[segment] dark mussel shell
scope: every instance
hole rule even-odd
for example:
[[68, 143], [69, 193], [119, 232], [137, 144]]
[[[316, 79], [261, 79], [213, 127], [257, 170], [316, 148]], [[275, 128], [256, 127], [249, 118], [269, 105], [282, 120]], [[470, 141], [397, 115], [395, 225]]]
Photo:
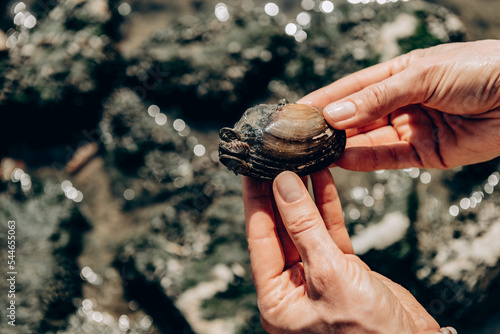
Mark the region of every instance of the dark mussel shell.
[[326, 123], [321, 109], [312, 106], [299, 104], [262, 104], [247, 110], [233, 128], [224, 128], [220, 129], [219, 158], [220, 162], [235, 173], [261, 179], [273, 179], [280, 173], [286, 170], [295, 172], [301, 177], [328, 167], [342, 155], [346, 142], [346, 135], [344, 130], [337, 130], [331, 127]]

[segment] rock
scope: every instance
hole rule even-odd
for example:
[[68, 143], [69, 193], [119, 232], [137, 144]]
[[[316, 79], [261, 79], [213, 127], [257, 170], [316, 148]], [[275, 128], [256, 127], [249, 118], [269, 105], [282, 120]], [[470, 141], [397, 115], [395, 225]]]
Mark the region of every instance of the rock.
[[[210, 8], [210, 16], [184, 16], [152, 37], [126, 64], [121, 72], [111, 65], [121, 61], [112, 44], [118, 33], [110, 28], [116, 17], [117, 1], [89, 0], [68, 1], [32, 11], [40, 18], [32, 29], [17, 27], [17, 45], [0, 55], [2, 99], [12, 126], [10, 136], [28, 119], [35, 125], [25, 125], [37, 140], [50, 133], [59, 137], [94, 127], [100, 119], [98, 128], [88, 133], [93, 139], [87, 153], [69, 159], [68, 170], [75, 172], [91, 154], [99, 154], [107, 162], [98, 179], [89, 166], [102, 158], [98, 157], [83, 167], [90, 189], [95, 188], [93, 204], [75, 205], [83, 194], [71, 184], [35, 178], [22, 171], [26, 165], [16, 160], [4, 160], [1, 165], [0, 218], [4, 221], [14, 218], [19, 225], [19, 287], [27, 297], [18, 310], [20, 328], [23, 332], [98, 333], [132, 332], [241, 333], [262, 333], [246, 247], [240, 179], [217, 164], [217, 131], [204, 132], [211, 121], [224, 122], [239, 118], [245, 108], [262, 100], [295, 99], [349, 73], [411, 49], [463, 38], [463, 25], [445, 9], [419, 1], [378, 4], [339, 4], [331, 14], [314, 7], [301, 14], [311, 22], [302, 24], [281, 13], [272, 17], [246, 0], [218, 6], [218, 19], [213, 17], [213, 7], [197, 1], [197, 8]], [[440, 323], [458, 326], [464, 333], [498, 309], [499, 249], [495, 238], [499, 233], [498, 160], [451, 171], [402, 170], [356, 173], [334, 170], [348, 228], [357, 252], [371, 267], [408, 288]], [[106, 246], [103, 239], [82, 241], [88, 225], [84, 217], [96, 219], [92, 211], [101, 204], [98, 224], [116, 223], [102, 232], [118, 227], [133, 229], [133, 233], [108, 238]], [[81, 247], [87, 247], [86, 260], [100, 250], [98, 265], [79, 268], [77, 260]], [[99, 202], [108, 176], [114, 192], [103, 204]], [[127, 300], [115, 305], [103, 299], [123, 294]], [[294, 32], [285, 33], [286, 24], [293, 23]], [[13, 113], [30, 107], [29, 114]], [[6, 306], [6, 294], [0, 296], [0, 302]], [[0, 236], [9, 235], [1, 225]], [[69, 132], [61, 131], [63, 121]], [[5, 317], [0, 323], [4, 331]]]
[[[130, 84], [141, 97], [151, 99], [160, 105], [177, 107], [192, 122], [206, 119], [234, 123], [245, 109], [266, 98], [296, 100], [301, 96], [355, 71], [418, 47], [431, 46], [442, 42], [463, 40], [464, 30], [456, 17], [443, 8], [422, 2], [375, 4], [364, 5], [340, 4], [332, 13], [324, 13], [319, 10], [303, 11], [309, 23], [301, 25], [281, 14], [274, 17], [268, 15], [259, 7], [250, 8], [245, 1], [236, 1], [229, 5], [222, 5], [219, 19], [214, 18], [183, 16], [168, 27], [156, 33], [130, 60], [127, 69]], [[288, 36], [284, 28], [288, 22], [295, 31]], [[405, 25], [405, 29], [400, 28], [401, 23]], [[171, 98], [164, 99], [165, 94]]]
[[[158, 324], [157, 319], [165, 318], [165, 313], [173, 316], [167, 320], [168, 326], [175, 326], [178, 330], [193, 331], [197, 333], [233, 333], [245, 326], [255, 312], [255, 293], [252, 282], [246, 248], [242, 203], [240, 196], [222, 196], [207, 207], [202, 216], [196, 219], [194, 213], [181, 206], [167, 206], [161, 219], [163, 228], [157, 228], [155, 233], [149, 233], [138, 237], [126, 245], [118, 257], [116, 264], [126, 282], [125, 286], [128, 293], [144, 307], [163, 331], [167, 329], [166, 324]], [[163, 302], [150, 309], [152, 299], [170, 300], [173, 302]], [[138, 292], [147, 294], [138, 299]], [[153, 286], [156, 288], [145, 290], [145, 286]], [[171, 310], [175, 306], [181, 313]], [[135, 282], [146, 281], [136, 286]]]
[[168, 107], [175, 106], [192, 121], [227, 119], [236, 120], [240, 115], [234, 110], [241, 110], [250, 103], [266, 96], [268, 83], [273, 76], [279, 76], [283, 71], [285, 62], [293, 55], [294, 42], [282, 34], [282, 29], [276, 20], [271, 19], [260, 10], [243, 12], [236, 6], [231, 8], [231, 16], [227, 22], [221, 22], [214, 18], [201, 15], [197, 17], [189, 16], [181, 17], [165, 29], [157, 32], [130, 60], [127, 69], [130, 84], [143, 98], [147, 98]]
[[129, 207], [163, 199], [177, 193], [182, 193], [187, 189], [203, 195], [204, 191], [211, 192], [216, 191], [206, 177], [212, 173], [218, 173], [219, 166], [207, 156], [206, 147], [198, 142], [196, 133], [191, 133], [188, 125], [182, 119], [174, 117], [175, 113], [167, 111], [162, 111], [155, 105], [143, 102], [135, 92], [129, 89], [118, 89], [105, 104], [105, 108], [100, 127], [101, 138], [107, 153], [108, 166], [116, 185], [115, 189], [117, 196], [123, 197], [124, 190], [131, 189], [134, 193], [133, 198], [129, 198], [123, 203]]
[[[417, 276], [424, 288], [419, 296], [432, 315], [458, 327], [477, 329], [498, 309], [500, 291], [497, 287], [500, 280], [500, 249], [494, 240], [500, 230], [498, 215], [500, 208], [500, 197], [495, 188], [500, 180], [499, 167], [499, 159], [473, 166], [467, 166], [454, 171], [446, 171], [438, 174], [437, 181], [425, 187], [421, 186], [418, 190], [420, 205], [415, 229], [418, 240]], [[474, 182], [467, 185], [462, 184], [460, 193], [453, 189], [442, 185], [448, 182], [458, 185], [467, 174]], [[490, 174], [482, 177], [473, 174], [482, 164], [484, 172], [490, 169]], [[439, 179], [448, 180], [439, 183]]]
[[[38, 18], [25, 7], [17, 14], [24, 19], [14, 19], [16, 29], [10, 29], [7, 36], [8, 57], [2, 62], [0, 59], [0, 102], [3, 112], [2, 124], [10, 124], [1, 131], [0, 140], [4, 141], [18, 138], [11, 146], [18, 147], [24, 143], [32, 147], [42, 148], [66, 140], [71, 134], [87, 129], [92, 129], [96, 126], [102, 99], [108, 93], [120, 61], [111, 39], [104, 33], [106, 25], [113, 19], [106, 1], [90, 0], [83, 1], [67, 0], [40, 14]], [[19, 156], [21, 151], [11, 149], [10, 154]], [[19, 136], [21, 132], [29, 135]]]
[[[341, 3], [331, 13], [325, 14], [320, 11], [307, 11], [312, 20], [308, 26], [299, 29], [295, 36], [298, 40], [295, 51], [298, 56], [290, 58], [282, 77], [276, 77], [269, 87], [271, 92], [283, 95], [292, 101], [310, 92], [327, 85], [355, 71], [417, 48], [429, 47], [439, 43], [464, 40], [464, 28], [458, 24], [445, 24], [457, 18], [447, 10], [442, 7], [419, 1], [410, 2], [393, 2], [382, 5], [375, 3], [364, 5]], [[307, 32], [306, 39], [301, 41], [301, 31]]]
[[[0, 52], [4, 52], [7, 51], [7, 45], [6, 47], [7, 38], [6, 34], [1, 30], [0, 31]], [[2, 71], [3, 73], [3, 70]]]
[[[124, 208], [131, 211], [146, 207], [150, 213], [149, 231], [138, 235], [121, 246], [114, 265], [121, 274], [127, 298], [136, 301], [149, 315], [157, 328], [164, 332], [216, 332], [230, 328], [234, 330], [244, 325], [255, 312], [255, 297], [247, 257], [240, 183], [239, 179], [207, 157], [207, 153], [194, 150], [198, 145], [202, 145], [195, 132], [189, 132], [189, 126], [171, 111], [146, 102], [131, 89], [119, 89], [113, 93], [106, 103], [100, 130], [107, 161], [107, 167], [112, 177], [116, 196], [125, 197]], [[235, 310], [235, 303], [241, 304], [241, 297], [250, 301], [239, 311], [224, 315], [225, 310]], [[134, 197], [126, 199], [125, 192], [133, 189]], [[236, 302], [225, 295], [229, 291], [238, 298]], [[212, 307], [213, 303], [221, 306], [217, 313]], [[213, 145], [216, 150], [216, 140]]]
[[[172, 123], [166, 124], [168, 116], [164, 113], [161, 113], [159, 108], [152, 104], [148, 105], [133, 91], [127, 88], [116, 90], [104, 103], [104, 109], [102, 118], [99, 127], [101, 138], [106, 150], [114, 154], [113, 161], [118, 167], [123, 169], [137, 172], [137, 168], [144, 163], [144, 156], [149, 150], [156, 149], [173, 152], [182, 148], [184, 143], [176, 131], [172, 128]], [[157, 121], [163, 116], [165, 123], [161, 122], [159, 125]]]
[[[41, 183], [18, 168], [13, 173], [12, 180], [2, 182], [0, 197], [0, 219], [6, 223], [0, 225], [0, 234], [3, 240], [1, 245], [7, 245], [7, 239], [9, 235], [15, 236], [15, 252], [7, 253], [7, 247], [0, 256], [1, 260], [7, 267], [8, 260], [16, 261], [8, 271], [15, 272], [15, 286], [12, 298], [5, 293], [0, 296], [0, 301], [5, 305], [9, 305], [10, 301], [15, 301], [15, 328], [7, 324], [8, 318], [2, 317], [0, 324], [3, 333], [42, 332], [55, 331], [66, 328], [66, 319], [76, 308], [72, 301], [81, 297], [82, 280], [80, 279], [77, 259], [83, 247], [82, 236], [89, 226], [73, 202], [64, 196], [60, 185], [49, 180]], [[8, 281], [4, 279], [0, 282], [1, 291], [9, 291]], [[15, 227], [10, 229], [7, 221], [15, 221]]]
[[[419, 301], [439, 323], [454, 326], [464, 332], [476, 333], [498, 309], [500, 270], [500, 250], [494, 239], [498, 234], [499, 225], [498, 216], [500, 201], [496, 189], [500, 180], [499, 163], [498, 159], [488, 162], [447, 171], [429, 171], [414, 169], [403, 171], [385, 171], [378, 174], [393, 180], [393, 196], [387, 196], [387, 183], [383, 181], [378, 183], [370, 182], [366, 190], [357, 184], [343, 202], [349, 229], [352, 233], [352, 240], [356, 251], [372, 270], [382, 273], [411, 291]], [[376, 219], [360, 224], [370, 212], [376, 211], [377, 204], [385, 207], [381, 212], [391, 211], [390, 207], [399, 207], [398, 211], [386, 214], [379, 224]], [[363, 211], [359, 210], [359, 203], [374, 204]], [[359, 219], [350, 222], [351, 209]], [[365, 199], [371, 197], [382, 198], [381, 202]], [[395, 199], [399, 199], [399, 204], [390, 204]], [[389, 233], [387, 226], [394, 225]], [[383, 189], [382, 196], [377, 189]]]
[[381, 222], [371, 224], [351, 238], [352, 244], [356, 254], [363, 255], [372, 249], [377, 250], [383, 250], [402, 240], [407, 235], [410, 224], [407, 216], [400, 212], [394, 212], [392, 213], [387, 213], [384, 217]]

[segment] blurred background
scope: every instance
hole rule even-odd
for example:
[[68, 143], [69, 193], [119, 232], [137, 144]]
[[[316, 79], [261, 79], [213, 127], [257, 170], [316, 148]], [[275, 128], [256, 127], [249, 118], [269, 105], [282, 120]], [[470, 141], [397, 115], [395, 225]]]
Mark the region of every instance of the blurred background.
[[[4, 313], [0, 319], [1, 333], [262, 333], [246, 247], [240, 179], [217, 163], [218, 129], [233, 125], [246, 108], [258, 103], [275, 103], [282, 98], [294, 101], [309, 92], [353, 72], [417, 48], [444, 43], [500, 37], [500, 2], [493, 0], [396, 1], [392, 0], [298, 0], [294, 1], [222, 0], [29, 0], [0, 2], [0, 265], [6, 273], [9, 256], [7, 249], [8, 221], [15, 220], [16, 327], [11, 327]], [[408, 288], [440, 324], [454, 326], [462, 333], [500, 333], [500, 230], [499, 160], [444, 171], [412, 169], [361, 173], [332, 169], [338, 185], [346, 221], [357, 253], [370, 267]], [[12, 297], [8, 297], [9, 281], [0, 280], [0, 305], [5, 311]]]

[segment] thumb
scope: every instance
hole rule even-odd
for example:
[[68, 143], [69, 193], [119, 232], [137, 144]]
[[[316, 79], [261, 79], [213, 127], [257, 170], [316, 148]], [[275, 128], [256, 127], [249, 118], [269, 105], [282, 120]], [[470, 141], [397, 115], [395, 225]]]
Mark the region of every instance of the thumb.
[[283, 223], [289, 234], [291, 239], [298, 251], [306, 269], [306, 274], [314, 275], [314, 267], [323, 266], [325, 262], [324, 259], [342, 255], [343, 254], [331, 238], [319, 211], [301, 180], [297, 175], [291, 172], [284, 172], [276, 177], [273, 186], [276, 204], [282, 219]]
[[366, 87], [359, 91], [333, 103], [327, 105], [324, 109], [324, 116], [327, 122], [333, 127], [337, 129], [344, 129], [361, 127], [387, 115], [392, 112], [401, 107], [416, 103], [423, 102], [426, 89], [423, 85], [418, 86], [419, 81], [414, 79], [413, 75], [409, 74], [408, 70], [405, 70], [378, 82]]

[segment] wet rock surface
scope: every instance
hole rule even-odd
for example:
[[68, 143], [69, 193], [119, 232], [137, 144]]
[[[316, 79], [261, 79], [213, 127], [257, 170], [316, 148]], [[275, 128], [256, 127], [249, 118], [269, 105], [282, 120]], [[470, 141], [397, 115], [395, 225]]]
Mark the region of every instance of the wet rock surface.
[[[234, 110], [244, 110], [256, 103], [269, 98], [269, 94], [293, 101], [311, 91], [326, 85], [350, 73], [412, 49], [446, 42], [463, 40], [465, 31], [459, 20], [446, 9], [419, 2], [393, 3], [386, 6], [367, 6], [361, 10], [352, 5], [340, 4], [338, 10], [325, 15], [317, 8], [303, 13], [303, 26], [280, 13], [275, 16], [267, 15], [262, 7], [236, 1], [231, 5], [224, 5], [222, 12], [227, 15], [222, 22], [214, 17], [186, 16], [157, 33], [132, 55], [126, 71], [130, 84], [140, 95], [150, 97], [160, 105], [179, 108], [191, 121], [208, 120], [220, 120], [234, 123], [241, 115]], [[410, 25], [399, 35], [390, 35], [387, 31], [401, 31], [400, 27], [385, 27], [402, 18], [410, 17]], [[288, 22], [293, 25], [288, 27], [289, 36], [283, 31]]]
[[[0, 328], [7, 333], [21, 329], [27, 333], [262, 333], [246, 246], [240, 180], [217, 162], [218, 125], [230, 125], [248, 106], [265, 101], [276, 103], [280, 98], [295, 99], [349, 73], [415, 48], [464, 39], [464, 29], [458, 18], [444, 8], [418, 1], [366, 5], [339, 3], [331, 13], [318, 7], [302, 8], [302, 17], [293, 19], [282, 12], [272, 17], [261, 5], [234, 0], [215, 11], [216, 3], [194, 1], [190, 11], [197, 16], [181, 16], [149, 38], [139, 50], [122, 56], [115, 45], [120, 39], [118, 22], [134, 12], [134, 1], [128, 7], [113, 0], [65, 1], [46, 10], [25, 8], [20, 11], [39, 14], [35, 27], [15, 25], [12, 30], [1, 20], [7, 39], [15, 36], [18, 43], [0, 52], [2, 98], [8, 122], [7, 133], [31, 133], [30, 137], [8, 142], [11, 157], [22, 157], [28, 165], [9, 159], [1, 160], [0, 215], [2, 222], [14, 219], [18, 227], [18, 326], [14, 330], [1, 318]], [[499, 233], [498, 208], [499, 160], [448, 171], [403, 170], [360, 173], [334, 170], [347, 224], [356, 252], [373, 268], [409, 289], [441, 324], [457, 326], [460, 333], [490, 333], [498, 327], [492, 320], [499, 309], [500, 252], [496, 240]], [[23, 119], [33, 114], [28, 127], [39, 128], [42, 133], [24, 127]], [[3, 280], [0, 303], [8, 303]], [[5, 223], [1, 223], [0, 238], [8, 236]], [[0, 259], [5, 264], [7, 253], [2, 252]], [[59, 140], [68, 145], [51, 146]], [[29, 109], [29, 114], [14, 112]]]
[[[17, 148], [23, 144], [40, 149], [49, 145], [72, 143], [79, 131], [95, 127], [98, 120], [102, 99], [108, 94], [119, 67], [119, 56], [112, 43], [111, 37], [114, 33], [107, 25], [114, 21], [114, 1], [93, 0], [95, 1], [65, 1], [56, 6], [45, 6], [39, 9], [40, 16], [36, 17], [22, 2], [12, 5], [14, 27], [8, 29], [6, 43], [9, 52], [0, 58], [0, 103], [4, 123], [18, 125], [14, 127], [8, 127], [1, 133], [0, 138], [3, 142], [16, 138]], [[0, 153], [23, 158], [29, 160], [21, 150], [7, 150], [7, 146], [1, 146]]]
[[[1, 255], [1, 260], [5, 265], [9, 262], [8, 278], [15, 278], [10, 281], [3, 279], [0, 284], [2, 292], [11, 291], [1, 295], [0, 300], [4, 305], [10, 305], [11, 300], [15, 301], [15, 327], [8, 326], [7, 321], [13, 320], [3, 316], [0, 323], [4, 333], [44, 333], [66, 328], [66, 318], [76, 310], [75, 301], [82, 298], [82, 280], [80, 279], [77, 259], [83, 248], [83, 236], [90, 226], [73, 202], [65, 197], [59, 183], [52, 179], [41, 182], [32, 178], [18, 167], [13, 173], [13, 180], [2, 182], [1, 186], [3, 190], [0, 196], [0, 218], [4, 223], [0, 228], [0, 237], [4, 246], [9, 241], [16, 241], [12, 252], [7, 252], [7, 247]], [[28, 192], [21, 188], [27, 184], [26, 180], [30, 180], [32, 187]], [[14, 221], [13, 229], [8, 225], [7, 221]]]
[[[499, 167], [499, 159], [478, 166], [464, 167], [454, 172], [445, 172], [437, 176], [445, 180], [441, 185], [433, 183], [424, 189], [416, 189], [420, 199], [420, 206], [415, 227], [417, 235], [419, 255], [416, 264], [416, 277], [430, 293], [423, 295], [424, 305], [428, 306], [431, 312], [449, 321], [455, 321], [467, 314], [466, 318], [472, 317], [475, 321], [463, 321], [464, 324], [474, 330], [475, 323], [482, 324], [500, 308], [498, 300], [500, 270], [498, 268], [500, 263], [499, 246], [492, 240], [499, 235], [499, 220], [497, 212], [500, 204], [498, 194], [493, 190], [500, 180]], [[478, 180], [473, 184], [462, 185], [461, 178], [474, 171]], [[448, 201], [440, 201], [443, 195], [448, 198]], [[450, 187], [443, 187], [443, 183], [450, 184]], [[477, 172], [480, 166], [482, 172]]]
[[269, 18], [265, 30], [258, 20], [264, 13], [257, 14], [238, 11], [233, 12], [237, 17], [231, 18], [231, 22], [220, 22], [212, 16], [208, 18], [189, 16], [183, 17], [165, 29], [156, 33], [131, 59], [126, 71], [132, 85], [140, 94], [149, 96], [163, 105], [181, 108], [184, 115], [197, 120], [219, 120], [223, 118], [235, 119], [240, 116], [234, 113], [257, 100], [265, 98], [269, 81], [283, 72], [285, 64], [292, 55], [295, 42], [282, 33], [282, 27]]

